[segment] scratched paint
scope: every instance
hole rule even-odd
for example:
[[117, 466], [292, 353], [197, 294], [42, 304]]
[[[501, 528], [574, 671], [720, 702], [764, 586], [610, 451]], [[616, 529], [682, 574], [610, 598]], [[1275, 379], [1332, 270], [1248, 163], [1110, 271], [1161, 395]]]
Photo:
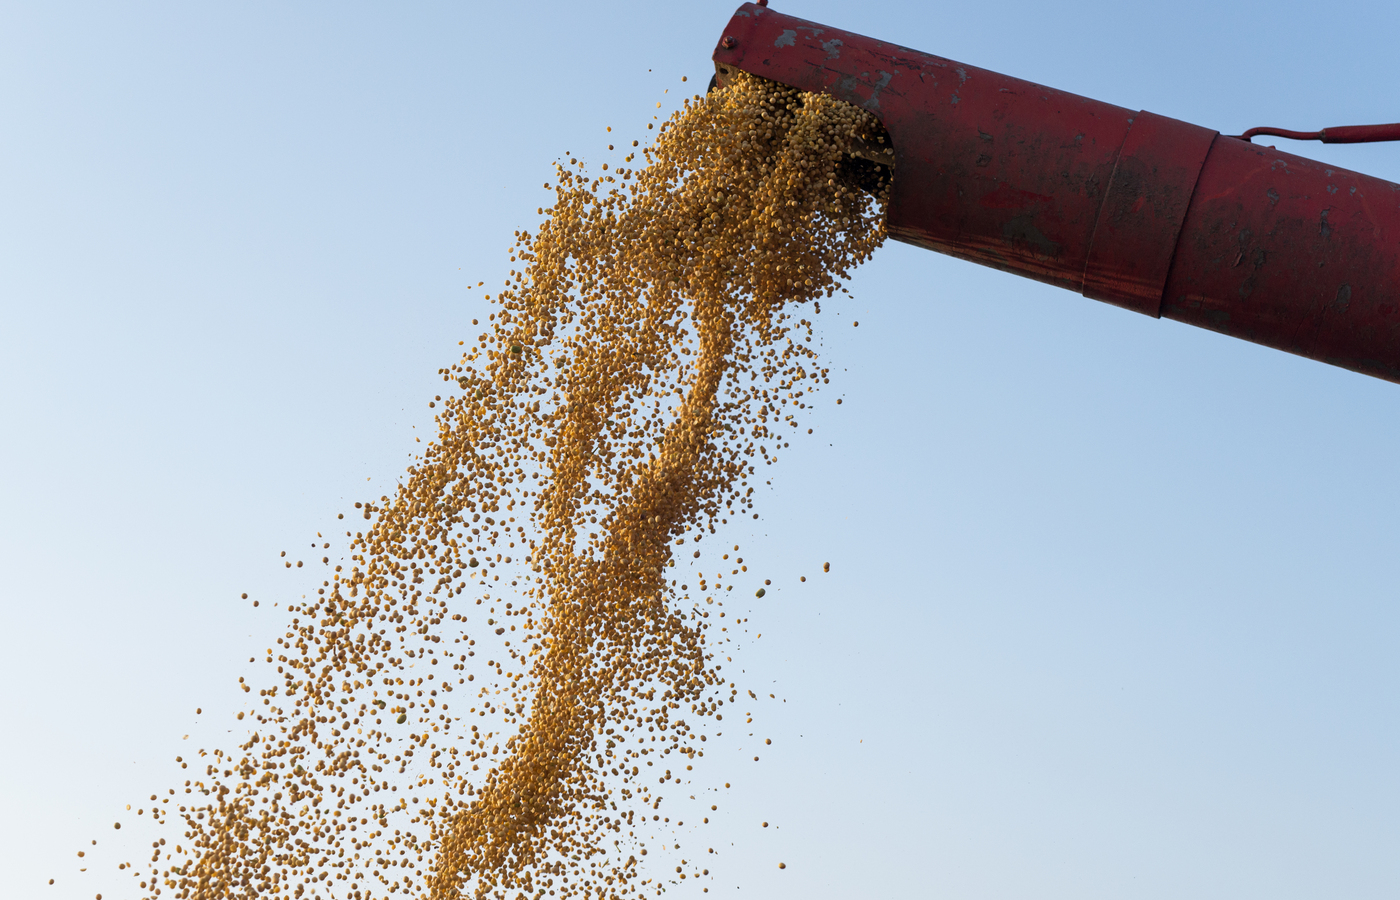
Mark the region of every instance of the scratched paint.
[[872, 91], [870, 97], [861, 105], [868, 110], [874, 112], [878, 111], [880, 106], [879, 99], [880, 94], [893, 78], [892, 74], [888, 72], [880, 71], [879, 78], [872, 86]]

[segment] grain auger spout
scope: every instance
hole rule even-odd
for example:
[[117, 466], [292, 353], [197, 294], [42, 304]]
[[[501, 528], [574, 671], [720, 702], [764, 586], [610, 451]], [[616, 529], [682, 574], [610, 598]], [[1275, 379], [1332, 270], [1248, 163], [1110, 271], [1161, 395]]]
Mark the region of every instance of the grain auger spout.
[[718, 81], [735, 68], [809, 92], [823, 92], [877, 114], [892, 143], [859, 155], [894, 172], [888, 208], [888, 233], [902, 241], [1072, 290], [1152, 317], [1164, 317], [1400, 383], [1400, 186], [1251, 142], [1259, 134], [1337, 143], [1400, 139], [1400, 125], [1346, 126], [1308, 133], [1258, 127], [1236, 137], [1146, 111], [1130, 110], [775, 12], [763, 4], [745, 3], [727, 24], [714, 53]]

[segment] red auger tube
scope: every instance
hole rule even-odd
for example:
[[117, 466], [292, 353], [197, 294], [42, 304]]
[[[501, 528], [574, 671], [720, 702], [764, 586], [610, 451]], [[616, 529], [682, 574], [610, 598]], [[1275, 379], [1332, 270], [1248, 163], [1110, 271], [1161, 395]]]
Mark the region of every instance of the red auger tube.
[[888, 221], [891, 237], [1045, 282], [1155, 317], [1162, 316], [1400, 383], [1400, 185], [1323, 164], [1153, 113], [1129, 110], [774, 12], [748, 2], [733, 15], [713, 56], [721, 75], [729, 67], [850, 102], [877, 114], [892, 138], [895, 162]]

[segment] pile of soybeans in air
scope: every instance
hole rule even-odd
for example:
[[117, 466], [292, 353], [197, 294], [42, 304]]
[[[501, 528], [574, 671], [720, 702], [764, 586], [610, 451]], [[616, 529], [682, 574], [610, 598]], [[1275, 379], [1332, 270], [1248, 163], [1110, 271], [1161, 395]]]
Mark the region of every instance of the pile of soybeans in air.
[[[557, 166], [556, 198], [535, 233], [517, 232], [510, 280], [459, 361], [443, 370], [436, 434], [393, 496], [354, 505], [364, 531], [347, 531], [345, 566], [322, 556], [325, 579], [315, 596], [288, 607], [288, 628], [266, 658], [277, 674], [257, 690], [246, 743], [179, 761], [191, 780], [148, 806], [151, 817], [175, 824], [182, 837], [155, 842], [148, 864], [129, 867], [144, 895], [189, 898], [603, 898], [660, 893], [668, 882], [710, 875], [693, 852], [662, 873], [643, 864], [648, 841], [657, 839], [666, 791], [724, 727], [723, 709], [739, 692], [721, 673], [729, 590], [754, 590], [735, 547], [685, 547], [752, 512], [756, 467], [788, 446], [804, 396], [829, 380], [810, 346], [812, 313], [883, 242], [886, 170], [851, 154], [886, 141], [877, 118], [849, 104], [738, 73], [725, 86], [690, 100], [659, 127], [655, 143], [590, 176], [575, 158]], [[693, 587], [668, 577], [679, 558], [702, 569]]]

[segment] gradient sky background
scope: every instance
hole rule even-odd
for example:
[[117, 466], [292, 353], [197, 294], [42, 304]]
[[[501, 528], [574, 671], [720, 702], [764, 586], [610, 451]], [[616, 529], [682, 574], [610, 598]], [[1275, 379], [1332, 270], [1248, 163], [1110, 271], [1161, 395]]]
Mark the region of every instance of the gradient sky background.
[[[755, 575], [775, 583], [750, 616], [764, 636], [735, 657], [748, 687], [783, 698], [756, 706], [755, 732], [710, 755], [710, 778], [733, 783], [714, 822], [685, 845], [716, 848], [711, 895], [775, 897], [1118, 898], [1393, 897], [1400, 889], [1400, 613], [1395, 575], [1400, 519], [1400, 387], [1132, 312], [906, 246], [891, 243], [817, 319], [833, 375], [803, 438], [776, 468], [755, 530], [732, 531]], [[512, 230], [534, 225], [552, 160], [567, 151], [601, 163], [609, 124], [625, 139], [709, 78], [710, 54], [734, 3], [409, 4], [317, 3], [45, 3], [0, 5], [0, 600], [5, 650], [0, 655], [0, 895], [18, 898], [128, 897], [115, 862], [141, 859], [152, 838], [123, 807], [184, 781], [173, 756], [238, 738], [236, 679], [281, 630], [284, 603], [311, 584], [282, 570], [277, 552], [305, 547], [356, 500], [387, 492], [432, 422], [427, 405], [483, 303], [466, 285], [504, 279]], [[778, 10], [1133, 108], [1143, 108], [1233, 133], [1259, 123], [1299, 128], [1398, 120], [1400, 7], [1377, 2], [961, 3], [774, 1]], [[1400, 182], [1400, 146], [1298, 148], [1302, 153]], [[775, 741], [756, 765], [740, 747], [766, 736]]]

